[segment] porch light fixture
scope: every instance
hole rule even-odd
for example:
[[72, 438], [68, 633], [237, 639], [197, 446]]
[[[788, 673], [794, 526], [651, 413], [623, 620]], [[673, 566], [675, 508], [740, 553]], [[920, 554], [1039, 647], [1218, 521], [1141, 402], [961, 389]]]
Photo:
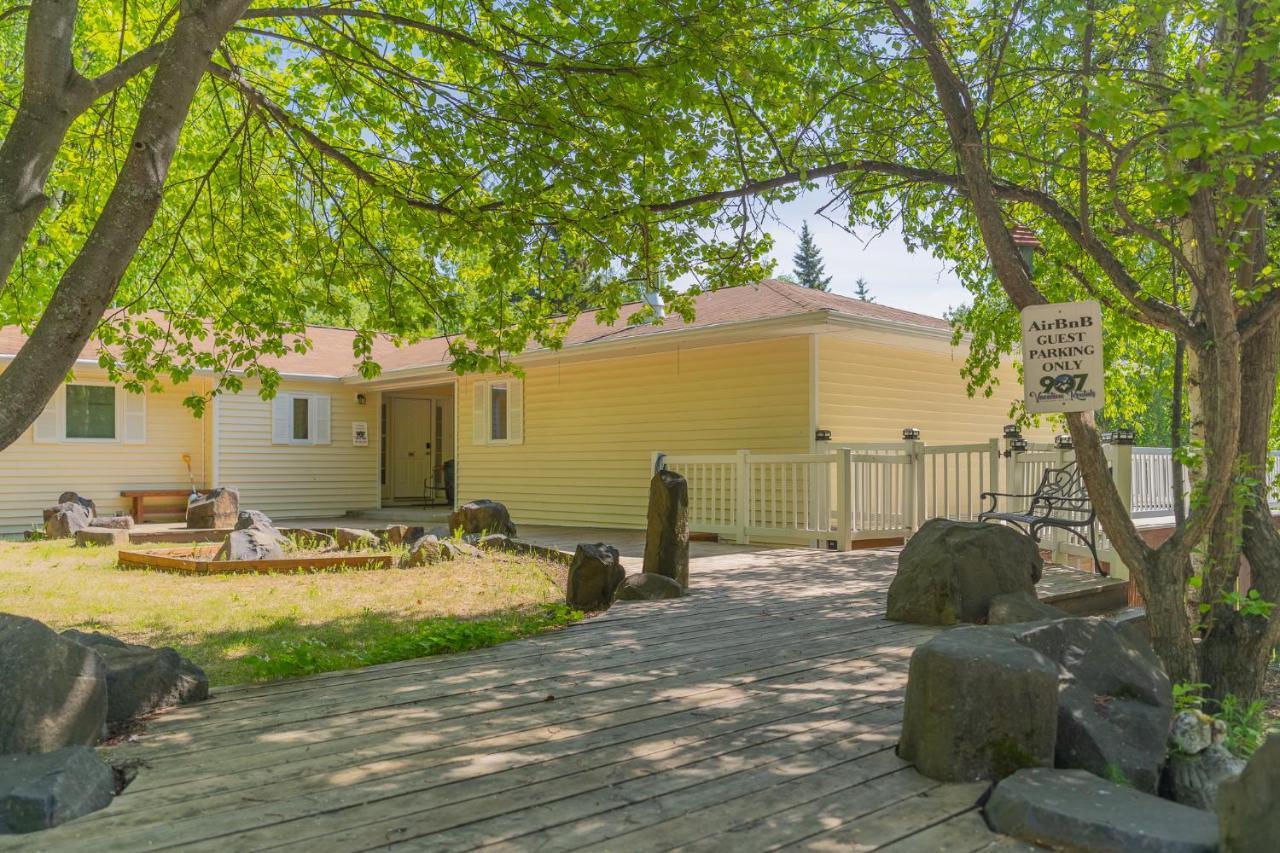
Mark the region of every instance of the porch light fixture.
[[1105, 439], [1112, 444], [1121, 445], [1134, 445], [1136, 438], [1135, 431], [1131, 428], [1118, 428], [1106, 434]]
[[1055, 435], [1054, 443], [1056, 449], [1073, 449], [1073, 442], [1071, 436], [1068, 434], [1061, 434], [1056, 436]]
[[918, 428], [913, 427], [903, 428], [902, 435], [903, 440], [917, 440], [920, 438], [921, 432]]
[[1029, 445], [1027, 439], [1020, 437], [1010, 439], [1009, 444], [1009, 450], [1013, 452], [1023, 452], [1027, 450]]
[[830, 441], [832, 438], [832, 434], [830, 430], [826, 429], [815, 429], [815, 441]]
[[1021, 434], [1020, 427], [1016, 424], [1008, 424], [1003, 427], [1003, 437], [1007, 439], [1016, 439], [1021, 438]]
[[367, 401], [366, 395], [362, 393], [358, 393], [356, 396], [356, 403], [361, 406], [365, 405]]

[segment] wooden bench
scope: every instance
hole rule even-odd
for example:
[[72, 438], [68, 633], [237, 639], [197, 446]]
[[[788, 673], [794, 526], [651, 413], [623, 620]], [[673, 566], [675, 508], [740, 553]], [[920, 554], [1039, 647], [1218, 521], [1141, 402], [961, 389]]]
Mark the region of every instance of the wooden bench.
[[[179, 489], [142, 489], [124, 490], [120, 492], [121, 497], [130, 498], [132, 502], [132, 510], [131, 514], [135, 522], [139, 524], [143, 523], [145, 519], [145, 502], [146, 498], [163, 497], [186, 497], [192, 493], [191, 489], [177, 488]], [[195, 492], [202, 496], [203, 492]]]
[[[990, 504], [976, 516], [981, 521], [994, 520], [1007, 521], [1038, 540], [1041, 530], [1047, 527], [1061, 529], [1074, 536], [1087, 546], [1092, 556], [1095, 574], [1103, 574], [1096, 549], [1095, 511], [1076, 463], [1072, 462], [1061, 468], [1050, 468], [1045, 471], [1035, 492], [1028, 494], [985, 492], [980, 496]], [[998, 503], [1000, 498], [1031, 499], [1025, 511], [999, 510]]]

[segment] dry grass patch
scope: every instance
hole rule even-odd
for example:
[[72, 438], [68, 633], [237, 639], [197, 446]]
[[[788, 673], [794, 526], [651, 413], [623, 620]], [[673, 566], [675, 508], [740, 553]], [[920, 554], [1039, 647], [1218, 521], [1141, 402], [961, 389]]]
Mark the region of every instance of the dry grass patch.
[[116, 548], [77, 548], [61, 542], [0, 543], [0, 610], [36, 618], [56, 629], [100, 630], [131, 642], [172, 646], [204, 668], [215, 685], [305, 674], [482, 646], [557, 627], [581, 617], [563, 605], [566, 568], [540, 559], [497, 552], [416, 569], [348, 570], [320, 573], [196, 576], [116, 568]]

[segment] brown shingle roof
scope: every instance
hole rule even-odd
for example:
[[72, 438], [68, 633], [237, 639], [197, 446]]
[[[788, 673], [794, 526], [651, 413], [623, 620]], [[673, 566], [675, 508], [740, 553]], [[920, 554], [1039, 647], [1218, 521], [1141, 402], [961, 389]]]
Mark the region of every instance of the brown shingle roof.
[[[627, 319], [643, 308], [643, 303], [628, 303], [621, 308], [617, 322], [609, 326], [598, 324], [596, 311], [584, 312], [573, 321], [563, 338], [565, 347], [597, 342], [628, 340], [677, 330], [702, 328], [822, 312], [923, 329], [945, 331], [950, 327], [945, 320], [771, 279], [763, 282], [699, 294], [695, 298], [695, 320], [687, 323], [677, 315], [668, 314], [663, 322], [628, 326]], [[307, 331], [313, 347], [305, 354], [294, 353], [264, 361], [284, 373], [338, 377], [354, 374], [355, 362], [351, 348], [355, 333], [346, 329], [312, 326]], [[448, 341], [441, 336], [398, 347], [387, 337], [375, 340], [374, 357], [385, 370], [435, 366], [449, 362]], [[26, 338], [16, 326], [0, 327], [0, 355], [16, 353]], [[97, 345], [89, 344], [81, 357], [97, 359]]]

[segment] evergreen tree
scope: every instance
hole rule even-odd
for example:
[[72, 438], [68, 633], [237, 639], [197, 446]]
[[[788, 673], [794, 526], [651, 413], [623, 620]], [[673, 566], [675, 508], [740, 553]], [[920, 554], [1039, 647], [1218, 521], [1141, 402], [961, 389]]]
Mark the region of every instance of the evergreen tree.
[[855, 283], [855, 297], [865, 302], [876, 302], [875, 297], [871, 295], [870, 288], [864, 277], [859, 276]]
[[811, 232], [805, 220], [802, 224], [799, 247], [793, 258], [795, 276], [800, 284], [809, 288], [828, 292], [831, 280], [831, 276], [824, 276], [824, 268], [819, 249], [813, 241]]

